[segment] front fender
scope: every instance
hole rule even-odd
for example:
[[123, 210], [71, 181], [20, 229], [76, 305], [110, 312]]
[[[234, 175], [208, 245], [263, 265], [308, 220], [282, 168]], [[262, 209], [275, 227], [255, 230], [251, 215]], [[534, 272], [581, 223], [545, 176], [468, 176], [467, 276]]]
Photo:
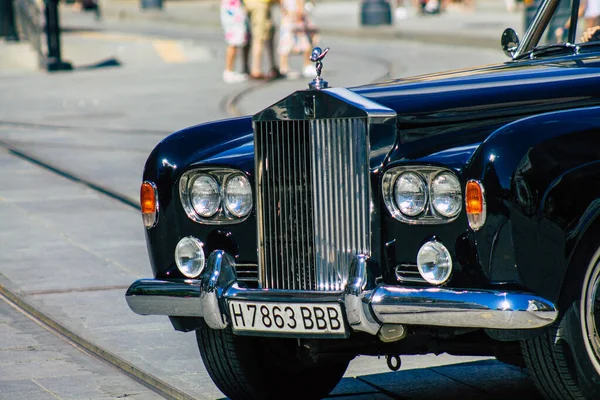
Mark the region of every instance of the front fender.
[[151, 264], [155, 276], [164, 278], [173, 262], [173, 253], [177, 242], [185, 232], [200, 228], [187, 219], [177, 200], [177, 183], [181, 175], [190, 165], [210, 158], [226, 149], [233, 148], [252, 139], [252, 127], [251, 116], [232, 119], [208, 123], [190, 127], [174, 133], [164, 139], [156, 146], [147, 159], [143, 175], [143, 180], [154, 182], [158, 189], [158, 199], [159, 207], [158, 224], [153, 228], [146, 230], [146, 235]]
[[484, 228], [474, 233], [480, 261], [490, 281], [494, 283], [512, 283], [517, 284], [556, 302], [568, 263], [576, 244], [599, 213], [596, 199], [600, 198], [600, 190], [589, 182], [600, 182], [600, 114], [600, 107], [589, 108], [548, 113], [521, 119], [498, 129], [485, 140], [474, 155], [466, 171], [468, 178], [481, 180], [485, 188], [488, 211], [488, 218]]

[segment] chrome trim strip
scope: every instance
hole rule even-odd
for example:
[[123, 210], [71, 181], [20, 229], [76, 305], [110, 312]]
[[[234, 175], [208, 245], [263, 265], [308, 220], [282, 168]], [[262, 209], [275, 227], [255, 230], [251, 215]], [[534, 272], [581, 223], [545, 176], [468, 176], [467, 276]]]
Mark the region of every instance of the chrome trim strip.
[[229, 299], [264, 302], [279, 302], [302, 303], [310, 302], [313, 303], [332, 303], [334, 302], [341, 303], [343, 298], [342, 292], [307, 291], [303, 290], [263, 289], [256, 289], [244, 288], [235, 283], [228, 288], [224, 294], [224, 299]]
[[377, 319], [383, 323], [389, 323], [438, 326], [501, 329], [530, 329], [542, 327], [552, 323], [556, 319], [558, 312], [554, 304], [540, 297], [528, 293], [482, 290], [427, 288], [415, 288], [380, 286], [373, 292], [371, 306]]
[[[421, 275], [418, 270], [418, 266], [415, 264], [400, 264], [395, 267], [395, 274], [398, 281], [403, 282], [414, 282], [423, 284], [427, 284], [427, 282]], [[407, 276], [407, 275], [412, 275], [415, 277]]]

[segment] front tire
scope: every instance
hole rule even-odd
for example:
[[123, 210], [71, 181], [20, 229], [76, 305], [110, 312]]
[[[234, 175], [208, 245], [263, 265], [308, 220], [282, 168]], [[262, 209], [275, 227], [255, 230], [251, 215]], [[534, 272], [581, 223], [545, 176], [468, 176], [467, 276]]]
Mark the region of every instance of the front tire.
[[322, 362], [314, 362], [298, 359], [296, 352], [296, 339], [272, 339], [234, 335], [230, 328], [219, 330], [211, 329], [204, 323], [196, 332], [199, 349], [205, 366], [212, 380], [223, 393], [233, 400], [276, 399], [286, 398], [319, 399], [329, 394], [341, 379], [347, 368], [349, 360]]
[[[587, 263], [587, 267], [583, 273], [572, 272], [565, 282], [565, 289], [560, 302], [566, 311], [561, 313], [558, 320], [542, 335], [522, 342], [522, 350], [529, 372], [539, 391], [549, 400], [587, 400], [600, 399], [600, 248], [594, 251], [580, 251], [574, 258], [573, 266]], [[575, 267], [568, 270], [575, 271]]]

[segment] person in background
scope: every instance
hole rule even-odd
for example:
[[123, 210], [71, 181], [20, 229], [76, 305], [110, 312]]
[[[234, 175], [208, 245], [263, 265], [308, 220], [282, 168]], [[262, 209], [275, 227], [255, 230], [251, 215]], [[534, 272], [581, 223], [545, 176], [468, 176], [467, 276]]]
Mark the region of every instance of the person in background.
[[[271, 11], [272, 0], [246, 0], [245, 4], [250, 23], [251, 31], [251, 47], [252, 59], [250, 71], [250, 77], [253, 79], [270, 79], [282, 77], [275, 63], [274, 44], [274, 28]], [[262, 63], [265, 46], [267, 51], [268, 60], [271, 65], [270, 71], [266, 75], [262, 73]]]
[[315, 45], [316, 34], [317, 30], [313, 23], [309, 20], [306, 10], [306, 5], [304, 0], [281, 0], [281, 17], [280, 36], [278, 46], [278, 52], [280, 56], [280, 72], [286, 77], [291, 78], [295, 78], [299, 77], [299, 73], [290, 69], [289, 58], [290, 54], [302, 54], [304, 63], [302, 73], [306, 77], [316, 77], [316, 67], [311, 63], [310, 58], [312, 49]]
[[580, 39], [582, 43], [584, 43], [600, 41], [600, 26], [595, 26], [593, 27], [587, 28], [583, 33], [581, 39]]
[[588, 29], [600, 25], [600, 0], [585, 0], [585, 9], [583, 14], [585, 21], [585, 28]]
[[[249, 38], [249, 31], [248, 20], [245, 8], [241, 0], [221, 0], [220, 7], [220, 17], [222, 26], [224, 31], [225, 39], [227, 45], [225, 59], [225, 68], [223, 72], [223, 81], [227, 83], [236, 83], [246, 81], [248, 78], [247, 72], [248, 68]], [[242, 51], [243, 65], [243, 73], [239, 73], [234, 70], [234, 63], [240, 47]]]

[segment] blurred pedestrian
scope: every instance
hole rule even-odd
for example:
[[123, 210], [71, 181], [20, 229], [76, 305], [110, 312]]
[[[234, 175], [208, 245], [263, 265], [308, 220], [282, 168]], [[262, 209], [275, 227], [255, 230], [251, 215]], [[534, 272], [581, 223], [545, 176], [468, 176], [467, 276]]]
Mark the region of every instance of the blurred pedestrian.
[[316, 44], [317, 30], [313, 22], [309, 18], [306, 5], [305, 0], [281, 0], [281, 16], [280, 36], [278, 46], [278, 52], [280, 56], [280, 72], [285, 76], [291, 78], [295, 78], [299, 76], [298, 72], [291, 70], [289, 63], [289, 57], [293, 54], [303, 54], [303, 64], [302, 75], [306, 77], [316, 77], [316, 69], [310, 60], [312, 49]]
[[586, 0], [585, 3], [584, 17], [585, 21], [585, 28], [588, 29], [600, 25], [600, 0]]
[[[246, 81], [248, 78], [249, 33], [249, 26], [247, 13], [242, 0], [221, 0], [220, 7], [220, 17], [222, 26], [224, 31], [225, 39], [227, 45], [225, 59], [225, 68], [223, 72], [223, 81], [227, 83], [236, 83]], [[236, 72], [234, 66], [236, 56], [239, 50], [242, 50], [243, 72], [241, 73]]]
[[[272, 0], [246, 0], [245, 4], [250, 23], [251, 39], [251, 51], [252, 57], [250, 71], [250, 78], [255, 79], [276, 78], [281, 76], [275, 62], [274, 41], [274, 34], [275, 28], [273, 23], [271, 10]], [[270, 69], [267, 74], [263, 74], [262, 69], [262, 63], [265, 49], [266, 47]]]

